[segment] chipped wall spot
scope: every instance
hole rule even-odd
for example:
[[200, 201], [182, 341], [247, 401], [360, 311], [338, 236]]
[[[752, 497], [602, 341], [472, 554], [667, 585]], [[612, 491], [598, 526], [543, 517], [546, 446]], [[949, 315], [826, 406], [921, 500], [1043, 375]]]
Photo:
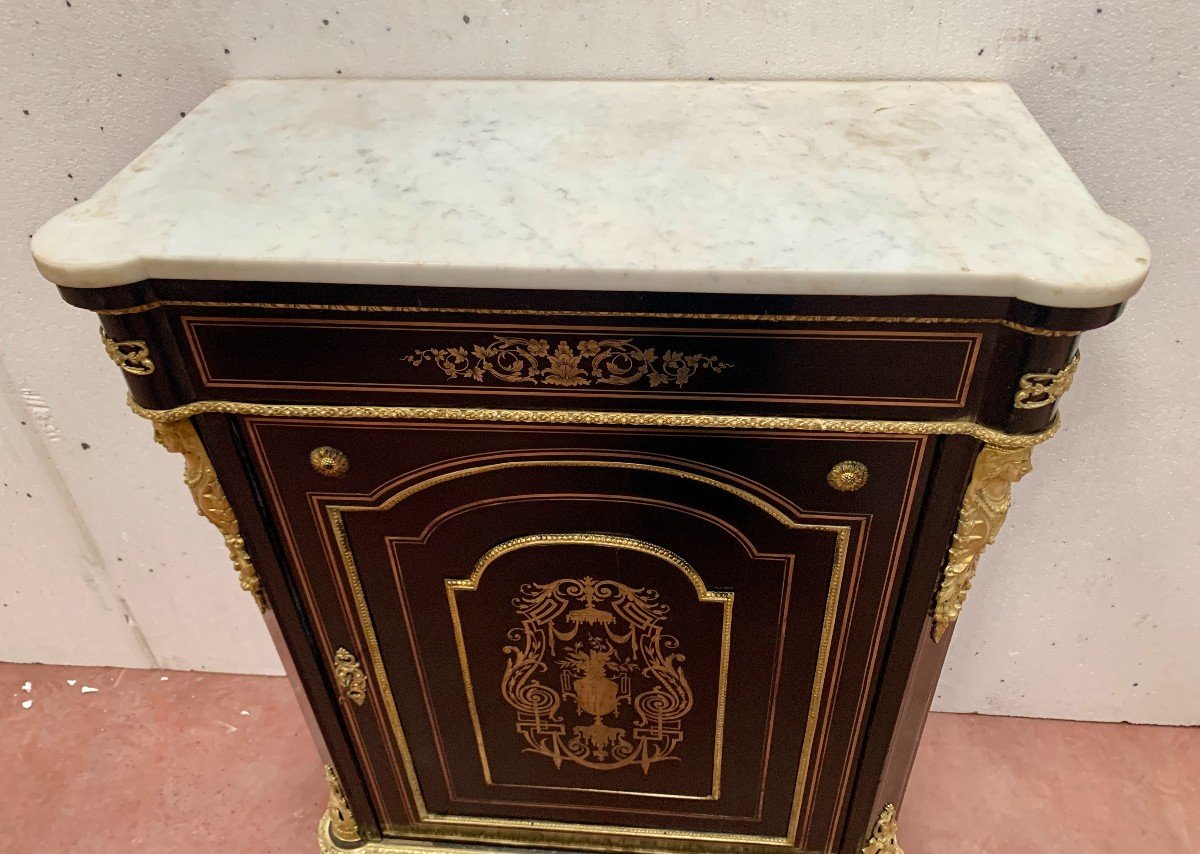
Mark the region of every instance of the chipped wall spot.
[[34, 390], [27, 388], [21, 388], [20, 393], [26, 408], [35, 424], [49, 441], [59, 441], [62, 437], [60, 432], [52, 417], [50, 408], [42, 398]]
[[1041, 34], [1026, 27], [1019, 27], [1017, 28], [1010, 28], [1003, 31], [1000, 37], [1001, 41], [1014, 43], [1041, 42]]

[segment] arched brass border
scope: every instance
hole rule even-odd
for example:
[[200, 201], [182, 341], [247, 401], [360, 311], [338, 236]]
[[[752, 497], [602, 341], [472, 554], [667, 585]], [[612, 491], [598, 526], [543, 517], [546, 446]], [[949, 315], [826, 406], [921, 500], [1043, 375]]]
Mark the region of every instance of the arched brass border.
[[[347, 576], [380, 691], [400, 752], [409, 785], [422, 822], [469, 828], [533, 829], [562, 835], [564, 840], [580, 833], [593, 836], [601, 832], [621, 837], [664, 837], [684, 843], [693, 841], [707, 844], [789, 846], [796, 835], [801, 801], [807, 784], [807, 775], [821, 702], [849, 544], [850, 530], [848, 526], [798, 522], [745, 490], [695, 473], [644, 464], [580, 460], [532, 460], [495, 464], [445, 473], [405, 488], [375, 506], [330, 504], [325, 507]], [[343, 512], [385, 510], [423, 489], [483, 471], [507, 468], [522, 465], [575, 465], [579, 466], [639, 468], [699, 481], [734, 494], [758, 507], [789, 528], [828, 531], [836, 533], [835, 556], [822, 627], [818, 659], [787, 837], [777, 837], [715, 832], [667, 830], [607, 825], [601, 827], [567, 822], [519, 820], [430, 813], [425, 806], [381, 654], [343, 518]], [[424, 835], [414, 828], [410, 835], [419, 837]]]

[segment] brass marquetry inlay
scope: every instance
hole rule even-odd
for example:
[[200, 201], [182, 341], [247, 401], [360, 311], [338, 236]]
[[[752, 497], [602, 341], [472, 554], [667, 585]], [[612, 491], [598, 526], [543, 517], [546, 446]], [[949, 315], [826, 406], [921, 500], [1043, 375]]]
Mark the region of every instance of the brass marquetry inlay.
[[532, 752], [548, 757], [560, 769], [566, 760], [602, 772], [636, 764], [647, 774], [653, 764], [670, 758], [684, 738], [682, 723], [693, 705], [693, 694], [682, 668], [678, 639], [664, 632], [668, 606], [660, 602], [658, 592], [585, 576], [580, 579], [560, 579], [548, 584], [524, 584], [514, 605], [520, 625], [508, 633], [515, 643], [504, 647], [507, 668], [500, 689], [504, 700], [517, 711], [516, 729]]
[[313, 469], [322, 475], [333, 478], [343, 477], [349, 471], [349, 461], [344, 452], [329, 446], [322, 446], [311, 450], [309, 457], [310, 463]]
[[1035, 409], [1052, 405], [1069, 390], [1080, 362], [1080, 355], [1078, 350], [1069, 363], [1058, 372], [1048, 373], [1027, 373], [1020, 378], [1018, 390], [1014, 398], [1014, 407], [1020, 409]]
[[897, 812], [894, 805], [888, 804], [882, 813], [876, 824], [872, 835], [862, 850], [862, 854], [905, 854], [897, 841], [898, 829]]
[[832, 467], [826, 478], [829, 485], [836, 490], [846, 492], [857, 491], [865, 486], [869, 478], [869, 472], [866, 465], [857, 461], [842, 461]]
[[169, 451], [181, 454], [185, 460], [184, 480], [190, 491], [200, 514], [214, 524], [223, 535], [231, 560], [238, 572], [241, 587], [253, 596], [261, 611], [267, 611], [267, 603], [241, 533], [238, 521], [228, 501], [199, 437], [189, 420], [154, 422], [155, 439]]
[[361, 841], [361, 835], [356, 821], [346, 799], [336, 772], [332, 765], [326, 764], [325, 769], [325, 774], [330, 793], [326, 816], [328, 823], [328, 832], [340, 842], [353, 843]]
[[148, 375], [154, 372], [155, 366], [150, 356], [147, 343], [142, 340], [115, 341], [109, 337], [103, 327], [100, 327], [100, 334], [107, 354], [112, 361], [125, 372], [135, 375]]
[[343, 647], [336, 650], [334, 662], [336, 683], [342, 696], [360, 706], [365, 702], [366, 697], [367, 679], [359, 662], [355, 656]]
[[958, 526], [954, 535], [934, 607], [933, 639], [940, 640], [959, 616], [976, 571], [978, 559], [986, 547], [994, 542], [1011, 506], [1011, 486], [1031, 470], [1031, 448], [1006, 450], [986, 445], [978, 455], [960, 512]]
[[665, 350], [660, 354], [656, 348], [636, 346], [631, 339], [582, 339], [574, 346], [562, 339], [555, 345], [546, 339], [494, 336], [491, 343], [419, 350], [403, 359], [417, 367], [431, 361], [450, 379], [471, 379], [481, 382], [488, 378], [510, 383], [567, 387], [602, 385], [627, 386], [646, 379], [651, 387], [667, 385], [684, 386], [694, 374], [704, 369], [718, 373], [731, 366], [714, 356], [686, 355], [681, 351]]
[[[685, 737], [684, 720], [693, 707], [693, 693], [683, 670], [685, 655], [677, 638], [666, 631], [670, 608], [653, 589], [631, 587], [617, 581], [585, 576], [523, 585], [512, 604], [518, 624], [507, 632], [505, 673], [498, 689], [504, 701], [516, 711], [515, 733], [523, 742], [522, 750], [547, 757], [558, 769], [568, 762], [602, 772], [635, 765], [648, 774], [654, 764], [672, 758]], [[599, 533], [534, 534], [502, 543], [482, 556], [470, 578], [446, 581], [464, 680], [486, 779], [491, 779], [482, 737], [485, 724], [478, 715], [456, 595], [476, 589], [485, 569], [501, 556], [523, 548], [578, 544], [630, 550], [660, 558], [682, 572], [696, 590], [699, 600], [723, 604], [721, 659], [717, 673], [718, 695], [712, 798], [719, 797], [733, 592], [709, 592], [695, 569], [672, 551], [642, 540]]]

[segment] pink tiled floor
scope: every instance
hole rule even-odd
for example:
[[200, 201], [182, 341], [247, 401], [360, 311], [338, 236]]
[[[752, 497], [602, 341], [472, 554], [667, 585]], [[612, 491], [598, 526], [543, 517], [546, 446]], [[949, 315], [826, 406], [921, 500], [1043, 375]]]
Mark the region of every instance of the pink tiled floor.
[[[3, 851], [18, 837], [27, 840], [31, 850], [85, 854], [170, 851], [174, 854], [315, 853], [314, 828], [327, 794], [316, 753], [286, 680], [279, 678], [0, 664], [0, 763], [7, 786], [0, 800], [0, 824], [7, 829]], [[908, 854], [1031, 854], [1073, 852], [1096, 854], [1186, 854], [1200, 849], [1200, 730], [1090, 724], [935, 714], [928, 726], [901, 820], [901, 840]]]

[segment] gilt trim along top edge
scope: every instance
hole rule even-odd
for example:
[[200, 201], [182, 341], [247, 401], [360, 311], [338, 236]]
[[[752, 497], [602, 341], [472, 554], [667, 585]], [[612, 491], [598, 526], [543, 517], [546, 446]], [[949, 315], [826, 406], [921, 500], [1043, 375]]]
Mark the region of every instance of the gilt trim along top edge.
[[500, 308], [479, 308], [424, 306], [363, 305], [206, 300], [163, 299], [126, 307], [95, 309], [95, 314], [116, 316], [142, 313], [165, 307], [228, 308], [248, 308], [274, 310], [330, 311], [372, 313], [427, 313], [583, 317], [621, 317], [690, 320], [735, 321], [845, 323], [956, 324], [976, 324], [997, 325], [1029, 334], [1047, 337], [1076, 337], [1084, 330], [1049, 329], [1003, 318], [870, 315], [834, 315], [779, 313], [660, 312], [636, 311]]
[[895, 421], [801, 417], [569, 410], [545, 410], [433, 407], [281, 404], [270, 404], [212, 400], [195, 402], [168, 409], [152, 409], [141, 406], [130, 395], [126, 401], [134, 413], [155, 423], [170, 423], [203, 414], [249, 415], [265, 417], [480, 421], [539, 424], [576, 424], [804, 431], [867, 434], [969, 436], [996, 448], [1013, 449], [1033, 447], [1051, 438], [1058, 430], [1060, 422], [1058, 415], [1045, 430], [1029, 434], [1010, 434], [966, 420], [938, 421]]

